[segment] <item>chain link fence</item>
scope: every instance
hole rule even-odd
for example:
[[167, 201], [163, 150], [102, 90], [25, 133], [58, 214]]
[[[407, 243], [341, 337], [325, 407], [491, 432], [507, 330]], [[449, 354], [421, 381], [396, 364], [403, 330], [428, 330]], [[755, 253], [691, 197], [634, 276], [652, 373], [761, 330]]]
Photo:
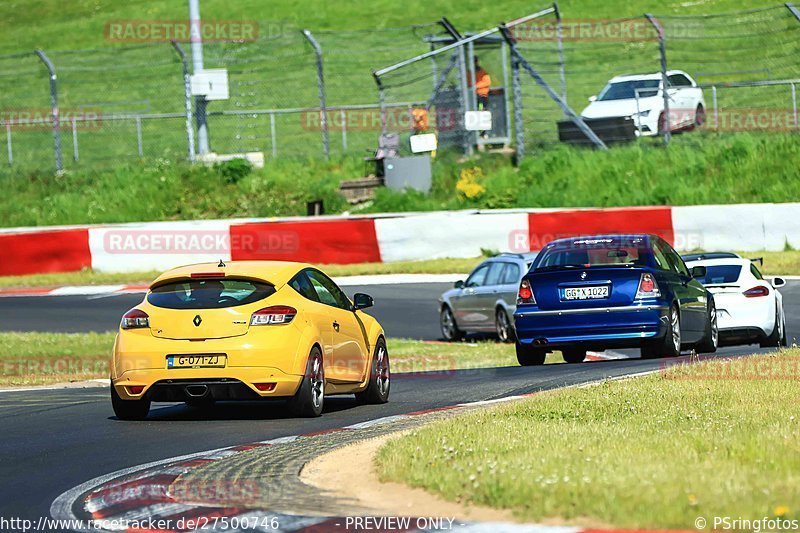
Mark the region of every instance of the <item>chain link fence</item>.
[[[405, 27], [342, 31], [311, 31], [293, 26], [261, 24], [266, 34], [249, 41], [204, 43], [205, 69], [225, 68], [229, 77], [229, 99], [207, 103], [210, 150], [222, 154], [261, 152], [266, 158], [359, 155], [375, 150], [388, 133], [400, 135], [399, 148], [407, 149], [407, 136], [428, 131], [437, 133], [440, 147], [471, 153], [475, 148], [515, 146], [518, 158], [542, 146], [563, 141], [565, 128], [579, 131], [587, 143], [603, 147], [609, 142], [631, 140], [627, 134], [616, 137], [618, 127], [580, 118], [591, 97], [597, 97], [613, 76], [643, 74], [669, 82], [672, 71], [686, 71], [703, 91], [703, 128], [713, 131], [796, 131], [798, 127], [797, 93], [800, 14], [791, 3], [738, 12], [701, 15], [657, 14], [621, 19], [572, 19], [555, 4], [508, 24], [475, 33], [443, 21]], [[0, 170], [94, 167], [151, 158], [188, 159], [196, 152], [195, 99], [188, 94], [187, 77], [191, 73], [189, 43], [161, 42], [110, 46], [94, 50], [39, 51], [0, 56], [0, 125], [5, 147], [0, 156]], [[492, 110], [492, 129], [482, 130], [466, 123], [466, 111]], [[671, 85], [662, 104], [664, 112], [697, 114], [698, 109], [686, 109]], [[473, 85], [482, 68], [492, 78], [488, 96], [478, 94]], [[641, 117], [636, 122], [636, 136], [658, 135], [661, 124], [645, 132]]]

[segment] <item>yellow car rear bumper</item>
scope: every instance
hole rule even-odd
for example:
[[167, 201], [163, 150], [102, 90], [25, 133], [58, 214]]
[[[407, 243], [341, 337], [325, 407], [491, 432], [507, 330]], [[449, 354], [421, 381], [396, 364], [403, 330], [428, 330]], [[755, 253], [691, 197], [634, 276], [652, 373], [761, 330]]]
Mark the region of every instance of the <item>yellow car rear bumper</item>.
[[[295, 394], [303, 378], [302, 375], [287, 374], [278, 369], [270, 367], [228, 367], [226, 368], [210, 368], [129, 370], [112, 382], [119, 397], [124, 400], [135, 400], [153, 396], [158, 388], [169, 387], [178, 391], [194, 384], [220, 384], [228, 381], [233, 385], [240, 382], [256, 395], [252, 398], [289, 397]], [[266, 391], [258, 390], [254, 384], [274, 384], [274, 388]], [[132, 387], [144, 387], [141, 391], [131, 390]]]

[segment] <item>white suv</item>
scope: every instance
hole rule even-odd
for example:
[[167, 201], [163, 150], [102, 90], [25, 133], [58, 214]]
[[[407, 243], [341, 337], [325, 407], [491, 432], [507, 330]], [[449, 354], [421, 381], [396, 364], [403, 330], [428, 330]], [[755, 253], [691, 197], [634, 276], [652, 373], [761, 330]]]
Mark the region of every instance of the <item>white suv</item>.
[[[631, 117], [637, 129], [637, 134], [647, 136], [657, 135], [661, 131], [665, 113], [664, 108], [662, 73], [616, 76], [610, 80], [600, 94], [589, 98], [590, 104], [581, 114], [582, 118], [590, 119], [620, 117]], [[690, 129], [701, 126], [705, 121], [705, 103], [702, 89], [697, 84], [687, 73], [679, 70], [669, 70], [667, 74], [669, 84], [667, 90], [669, 98], [670, 131]]]

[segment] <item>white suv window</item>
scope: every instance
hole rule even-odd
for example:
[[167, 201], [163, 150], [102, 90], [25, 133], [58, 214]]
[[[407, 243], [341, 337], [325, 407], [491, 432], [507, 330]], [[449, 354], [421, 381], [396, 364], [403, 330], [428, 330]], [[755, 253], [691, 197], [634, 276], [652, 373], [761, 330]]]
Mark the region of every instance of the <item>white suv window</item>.
[[668, 77], [669, 82], [672, 87], [691, 87], [692, 83], [687, 77], [681, 74], [675, 74]]

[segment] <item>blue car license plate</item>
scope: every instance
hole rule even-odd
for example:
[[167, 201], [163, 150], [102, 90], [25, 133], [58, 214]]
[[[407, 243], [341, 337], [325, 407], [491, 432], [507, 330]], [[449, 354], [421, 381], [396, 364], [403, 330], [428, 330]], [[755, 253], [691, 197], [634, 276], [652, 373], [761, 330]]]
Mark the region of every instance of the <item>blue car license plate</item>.
[[603, 285], [601, 286], [589, 286], [565, 288], [561, 289], [561, 299], [569, 301], [574, 300], [580, 300], [603, 299], [608, 298], [609, 294], [609, 289], [608, 285]]

